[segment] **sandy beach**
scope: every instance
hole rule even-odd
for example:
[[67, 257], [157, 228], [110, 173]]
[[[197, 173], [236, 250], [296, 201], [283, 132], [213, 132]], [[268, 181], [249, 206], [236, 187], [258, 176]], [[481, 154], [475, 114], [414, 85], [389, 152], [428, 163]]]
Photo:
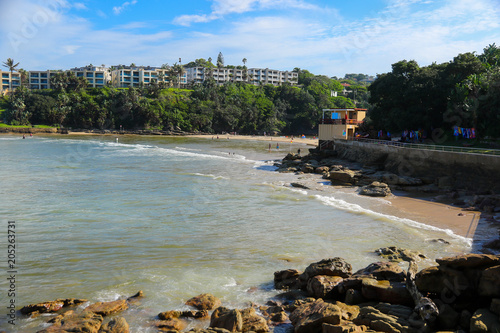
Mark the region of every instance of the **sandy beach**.
[[464, 211], [460, 208], [445, 204], [408, 196], [395, 195], [387, 198], [393, 207], [403, 212], [407, 212], [411, 216], [428, 225], [452, 230], [457, 235], [468, 238], [473, 238], [482, 213], [475, 211]]
[[201, 138], [205, 138], [210, 139], [219, 137], [219, 139], [225, 139], [230, 138], [228, 139], [245, 140], [263, 141], [276, 142], [286, 142], [301, 143], [312, 146], [318, 146], [318, 139], [312, 136], [303, 138], [298, 136], [293, 136], [293, 138], [290, 136], [266, 136], [244, 135], [227, 135], [229, 134], [221, 135], [216, 135], [218, 134], [213, 135], [207, 134], [209, 135], [187, 135], [190, 137]]

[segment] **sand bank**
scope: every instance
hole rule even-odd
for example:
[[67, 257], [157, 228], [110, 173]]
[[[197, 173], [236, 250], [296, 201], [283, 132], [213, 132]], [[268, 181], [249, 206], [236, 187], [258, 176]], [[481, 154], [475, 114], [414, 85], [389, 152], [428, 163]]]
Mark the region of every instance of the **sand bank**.
[[475, 211], [464, 211], [460, 208], [441, 203], [431, 201], [426, 199], [416, 198], [399, 195], [387, 198], [393, 207], [408, 214], [411, 218], [423, 223], [440, 228], [452, 230], [456, 234], [468, 238], [473, 238], [482, 213]]
[[[294, 136], [293, 139], [289, 136], [264, 136], [242, 135], [218, 135], [219, 139], [224, 139], [247, 140], [259, 141], [278, 142], [285, 142], [302, 143], [307, 145], [316, 146], [318, 145], [318, 138], [309, 137], [303, 138]], [[216, 139], [217, 135], [213, 135], [207, 134], [209, 135], [187, 135], [190, 137], [212, 139], [212, 138]]]

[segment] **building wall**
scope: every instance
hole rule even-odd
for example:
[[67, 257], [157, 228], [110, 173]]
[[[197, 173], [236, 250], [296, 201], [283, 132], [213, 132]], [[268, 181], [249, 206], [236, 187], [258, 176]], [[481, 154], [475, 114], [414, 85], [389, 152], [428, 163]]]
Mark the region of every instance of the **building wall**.
[[357, 129], [357, 125], [349, 124], [344, 125], [320, 124], [318, 124], [318, 139], [322, 141], [327, 141], [340, 138], [345, 139], [349, 136], [353, 136]]
[[255, 68], [244, 69], [228, 68], [215, 68], [209, 69], [202, 67], [194, 67], [190, 68], [186, 68], [187, 76], [187, 81], [190, 83], [202, 83], [211, 76], [219, 85], [229, 82], [247, 82], [255, 85], [264, 84], [271, 84], [276, 86], [287, 82], [291, 84], [296, 84], [298, 80], [298, 73], [294, 72]]
[[0, 88], [1, 93], [4, 94], [9, 93], [10, 89], [12, 83], [12, 90], [14, 90], [21, 85], [20, 73], [14, 71], [11, 76], [10, 71], [4, 71], [0, 70], [1, 83]]

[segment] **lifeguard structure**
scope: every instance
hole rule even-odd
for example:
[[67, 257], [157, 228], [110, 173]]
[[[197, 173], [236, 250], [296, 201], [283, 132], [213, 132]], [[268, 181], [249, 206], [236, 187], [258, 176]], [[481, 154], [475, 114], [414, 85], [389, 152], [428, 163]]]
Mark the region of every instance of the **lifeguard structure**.
[[367, 109], [357, 108], [348, 108], [344, 109], [323, 109], [323, 114], [318, 131], [319, 146], [335, 139], [344, 139], [353, 138], [360, 123], [362, 123], [366, 115]]

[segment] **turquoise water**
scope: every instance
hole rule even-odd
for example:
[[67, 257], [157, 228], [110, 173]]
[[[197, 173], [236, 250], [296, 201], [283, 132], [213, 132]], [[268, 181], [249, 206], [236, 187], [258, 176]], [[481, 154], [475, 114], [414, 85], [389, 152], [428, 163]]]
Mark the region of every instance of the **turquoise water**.
[[[183, 304], [190, 297], [206, 292], [217, 295], [227, 307], [242, 307], [249, 302], [262, 302], [277, 293], [272, 287], [273, 271], [290, 268], [304, 269], [310, 262], [333, 256], [343, 257], [357, 269], [377, 260], [372, 251], [380, 247], [394, 245], [422, 251], [431, 258], [470, 251], [470, 240], [453, 235], [450, 231], [429, 227], [392, 209], [385, 200], [361, 197], [348, 188], [335, 191], [299, 190], [290, 187], [289, 183], [297, 179], [296, 175], [274, 173], [272, 160], [281, 158], [289, 151], [307, 147], [294, 144], [283, 144], [281, 150], [268, 152], [268, 142], [152, 137], [120, 137], [118, 143], [112, 136], [37, 136], [23, 140], [16, 136], [2, 136], [0, 140], [0, 162], [1, 196], [0, 204], [2, 257], [6, 258], [7, 220], [16, 222], [16, 304], [18, 308], [26, 304], [70, 297], [85, 298], [91, 301], [110, 301], [143, 290], [146, 296], [142, 303], [124, 314], [131, 326], [132, 332], [150, 332], [148, 321], [161, 311], [186, 308]], [[31, 319], [18, 318], [15, 328], [8, 324], [4, 315], [8, 289], [6, 260], [2, 259], [0, 288], [2, 292], [0, 328], [12, 332], [37, 332], [46, 317]], [[324, 186], [321, 179], [307, 177], [303, 180]], [[452, 245], [430, 242], [436, 238], [446, 238]]]

